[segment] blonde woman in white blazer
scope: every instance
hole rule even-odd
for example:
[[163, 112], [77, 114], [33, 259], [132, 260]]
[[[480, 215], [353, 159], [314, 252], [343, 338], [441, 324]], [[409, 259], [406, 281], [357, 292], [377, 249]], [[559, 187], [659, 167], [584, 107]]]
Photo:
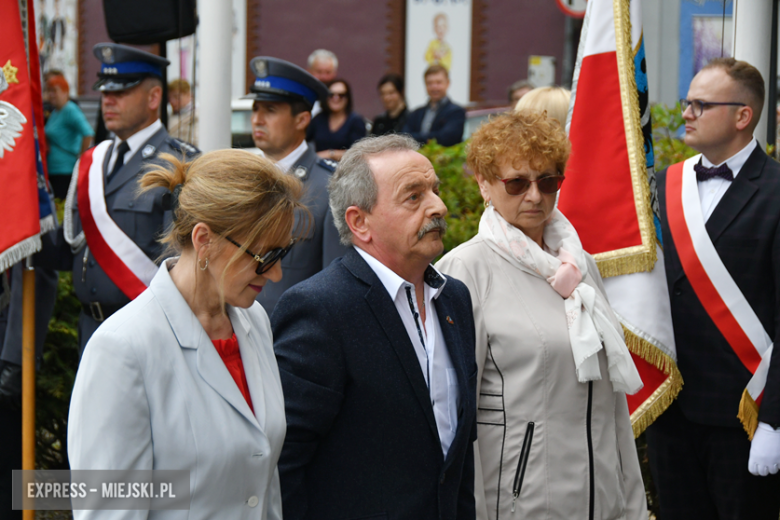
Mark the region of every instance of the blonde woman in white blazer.
[[625, 396], [643, 386], [623, 339], [621, 328], [607, 302], [595, 261], [583, 250], [575, 230], [555, 206], [570, 148], [559, 123], [539, 113], [510, 113], [494, 119], [480, 127], [470, 142], [467, 160], [476, 177], [487, 206], [480, 222], [478, 235], [446, 255], [436, 266], [443, 272], [464, 282], [470, 290], [475, 320], [478, 373], [478, 440], [475, 446], [475, 487], [478, 520], [531, 519], [647, 520], [644, 490]]
[[165, 155], [168, 165], [145, 174], [141, 182], [143, 189], [170, 189], [174, 222], [162, 240], [180, 257], [165, 260], [145, 291], [102, 324], [88, 343], [78, 371], [71, 401], [68, 431], [68, 450], [71, 469], [189, 470], [191, 500], [187, 511], [74, 511], [75, 518], [167, 518], [282, 519], [277, 463], [286, 431], [283, 394], [274, 353], [268, 315], [254, 299], [267, 282], [281, 279], [280, 259], [289, 251], [295, 211], [300, 208], [301, 185], [297, 179], [283, 174], [272, 162], [241, 150], [223, 150], [205, 154], [188, 165]]

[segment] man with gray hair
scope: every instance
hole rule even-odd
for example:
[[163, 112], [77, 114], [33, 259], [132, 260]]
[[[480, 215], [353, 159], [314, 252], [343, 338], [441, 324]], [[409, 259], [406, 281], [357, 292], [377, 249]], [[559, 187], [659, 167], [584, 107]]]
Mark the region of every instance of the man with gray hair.
[[[332, 52], [325, 49], [317, 49], [310, 54], [307, 61], [308, 72], [321, 82], [327, 85], [331, 81], [336, 79], [338, 71], [338, 57]], [[322, 110], [319, 99], [314, 105], [311, 112], [312, 118], [319, 114]]]
[[469, 292], [463, 283], [439, 273], [430, 263], [442, 252], [447, 209], [438, 194], [439, 180], [429, 160], [417, 152], [419, 145], [409, 136], [393, 134], [362, 139], [346, 152], [329, 184], [330, 206], [342, 243], [351, 247], [345, 255], [318, 274], [286, 291], [271, 315], [275, 348], [285, 396], [287, 435], [279, 463], [285, 519], [385, 518], [389, 519], [475, 519], [473, 442], [476, 437], [476, 364], [474, 354], [475, 331]]
[[326, 84], [336, 78], [338, 70], [338, 57], [332, 52], [325, 49], [317, 49], [310, 54], [307, 61], [307, 66], [310, 73], [320, 81]]

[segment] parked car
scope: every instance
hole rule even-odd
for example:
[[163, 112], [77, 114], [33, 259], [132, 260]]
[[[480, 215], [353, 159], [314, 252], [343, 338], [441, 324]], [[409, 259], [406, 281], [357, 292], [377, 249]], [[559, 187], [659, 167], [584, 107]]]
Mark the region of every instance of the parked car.
[[257, 154], [263, 154], [254, 144], [252, 136], [252, 127], [251, 123], [253, 99], [235, 99], [231, 101], [231, 147], [245, 149]]
[[490, 116], [512, 110], [512, 106], [500, 106], [494, 103], [487, 102], [470, 104], [466, 108], [466, 119], [464, 127], [463, 141], [467, 140], [477, 129], [483, 122], [487, 121]]

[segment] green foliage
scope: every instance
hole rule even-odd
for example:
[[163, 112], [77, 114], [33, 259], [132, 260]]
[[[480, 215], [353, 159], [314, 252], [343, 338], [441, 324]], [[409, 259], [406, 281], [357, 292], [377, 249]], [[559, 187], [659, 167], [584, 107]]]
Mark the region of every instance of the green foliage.
[[445, 253], [453, 249], [462, 243], [467, 241], [477, 234], [479, 221], [484, 207], [477, 183], [472, 174], [465, 171], [466, 143], [462, 143], [449, 147], [444, 147], [432, 141], [419, 150], [431, 161], [441, 182], [440, 189], [440, 196], [450, 212], [446, 218], [448, 225], [448, 230], [444, 237]]
[[78, 363], [78, 341], [77, 324], [81, 306], [74, 293], [70, 272], [61, 272], [59, 276], [57, 299], [44, 346], [43, 362], [36, 378], [36, 466], [41, 469], [67, 469], [67, 419], [72, 388]]
[[655, 170], [659, 171], [671, 165], [697, 154], [695, 150], [687, 146], [682, 140], [677, 137], [678, 133], [685, 123], [682, 117], [679, 102], [672, 109], [661, 103], [651, 106], [652, 127], [655, 164]]

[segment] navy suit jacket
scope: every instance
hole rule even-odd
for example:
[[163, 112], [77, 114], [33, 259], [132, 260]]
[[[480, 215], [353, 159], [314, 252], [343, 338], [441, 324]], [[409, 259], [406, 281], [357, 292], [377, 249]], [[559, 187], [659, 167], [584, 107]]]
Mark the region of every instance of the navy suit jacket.
[[409, 134], [423, 145], [432, 139], [436, 139], [437, 143], [443, 146], [451, 146], [462, 142], [466, 115], [464, 108], [448, 100], [443, 107], [439, 109], [432, 123], [430, 132], [426, 133], [421, 132], [422, 121], [428, 105], [418, 108], [410, 114], [404, 126], [403, 132]]
[[394, 303], [375, 273], [353, 248], [325, 270], [288, 290], [278, 302], [272, 317], [275, 348], [285, 396], [287, 434], [279, 464], [285, 519], [381, 519], [396, 520], [475, 519], [473, 442], [476, 438], [476, 366], [474, 350], [475, 332], [469, 292], [463, 283], [450, 277], [434, 304], [457, 377], [460, 395], [456, 436], [444, 459], [429, 393], [417, 356]]
[[[707, 221], [705, 227], [724, 265], [759, 318], [775, 345], [759, 416], [760, 421], [780, 426], [780, 322], [780, 165], [765, 154], [759, 145], [750, 156]], [[666, 212], [666, 169], [658, 174], [658, 190], [663, 238], [665, 266], [670, 295], [678, 364], [685, 383], [677, 399], [686, 418], [695, 423], [719, 426], [740, 427], [737, 415], [741, 395], [751, 376], [704, 309], [683, 271], [669, 228]]]

